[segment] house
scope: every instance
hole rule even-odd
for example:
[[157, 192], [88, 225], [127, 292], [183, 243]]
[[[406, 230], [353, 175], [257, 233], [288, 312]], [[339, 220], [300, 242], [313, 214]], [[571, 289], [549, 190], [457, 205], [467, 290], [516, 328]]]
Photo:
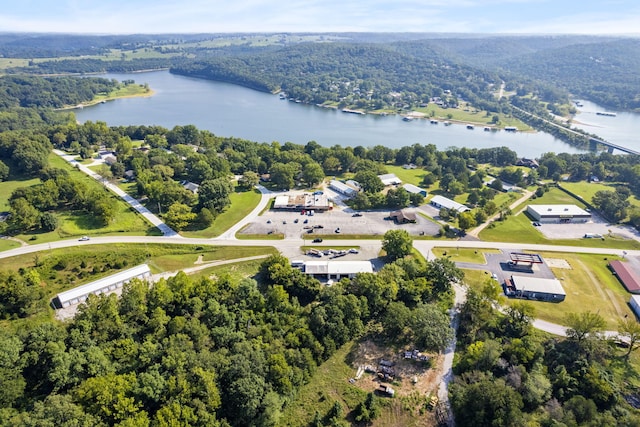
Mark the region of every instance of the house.
[[186, 190], [190, 191], [195, 194], [197, 194], [199, 189], [199, 185], [188, 181], [182, 181], [181, 184]]
[[51, 301], [54, 308], [59, 309], [82, 303], [87, 299], [89, 295], [110, 294], [120, 289], [127, 283], [133, 279], [151, 280], [151, 272], [148, 265], [142, 264], [127, 270], [122, 271], [117, 273], [78, 287], [60, 293]]
[[373, 267], [370, 261], [306, 261], [304, 267], [304, 273], [320, 279], [335, 280], [339, 280], [344, 277], [352, 278], [361, 273], [373, 273]]
[[461, 213], [470, 209], [464, 205], [459, 203], [440, 195], [436, 195], [430, 200], [430, 204], [438, 208], [452, 209], [457, 211]]
[[390, 174], [386, 174], [378, 175], [378, 177], [382, 182], [385, 186], [398, 185], [402, 184], [402, 182], [395, 174], [391, 173]]
[[423, 196], [423, 197], [427, 197], [428, 193], [427, 190], [421, 188], [412, 184], [404, 184], [403, 187], [407, 192], [414, 194], [419, 194]]
[[556, 279], [548, 279], [533, 277], [512, 275], [511, 278], [506, 280], [505, 285], [505, 294], [511, 297], [551, 302], [561, 302], [567, 297], [560, 281]]
[[261, 173], [259, 180], [262, 182], [271, 182], [271, 178], [270, 174], [266, 173], [262, 174]]
[[636, 273], [632, 267], [630, 263], [616, 260], [609, 263], [609, 267], [629, 293], [640, 294], [640, 277]]
[[396, 211], [390, 213], [389, 217], [399, 224], [413, 223], [417, 223], [417, 217], [415, 212], [404, 209]]
[[516, 162], [516, 166], [523, 166], [531, 168], [537, 168], [539, 167], [539, 163], [534, 159], [530, 159], [526, 158], [523, 157]]
[[547, 223], [583, 223], [588, 222], [591, 218], [591, 214], [575, 205], [565, 205], [560, 204], [556, 205], [527, 205], [527, 212], [533, 219], [535, 221]]
[[113, 155], [107, 155], [102, 158], [105, 164], [110, 166], [116, 163], [117, 161], [117, 157]]
[[335, 180], [331, 180], [329, 184], [329, 188], [347, 197], [351, 197], [355, 196], [358, 192], [359, 191], [349, 186], [342, 182]]
[[350, 179], [345, 182], [346, 185], [355, 189], [358, 191], [362, 190], [361, 189], [361, 185], [357, 181], [353, 180]]
[[135, 178], [135, 171], [130, 169], [131, 170], [126, 170], [124, 173], [124, 178], [126, 178], [128, 180], [134, 180]]

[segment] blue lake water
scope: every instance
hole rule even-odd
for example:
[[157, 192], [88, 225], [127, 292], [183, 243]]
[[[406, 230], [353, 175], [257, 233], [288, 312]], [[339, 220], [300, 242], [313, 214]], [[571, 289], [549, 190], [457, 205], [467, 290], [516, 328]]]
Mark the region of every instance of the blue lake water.
[[[566, 152], [575, 153], [581, 151], [547, 134], [539, 132], [526, 133], [488, 132], [477, 126], [474, 130], [468, 130], [464, 125], [454, 124], [449, 126], [430, 124], [429, 120], [423, 119], [406, 122], [399, 116], [359, 115], [282, 100], [277, 96], [230, 84], [174, 75], [165, 70], [145, 73], [127, 74], [107, 74], [100, 76], [120, 80], [133, 79], [138, 83], [148, 83], [155, 94], [149, 97], [121, 99], [74, 111], [79, 121], [103, 121], [112, 126], [127, 125], [159, 125], [169, 128], [179, 125], [192, 124], [220, 136], [231, 136], [261, 142], [291, 142], [303, 144], [313, 140], [324, 146], [334, 145], [371, 147], [377, 144], [393, 148], [416, 144], [435, 144], [440, 150], [452, 147], [487, 148], [506, 145], [521, 156], [536, 157], [545, 152]], [[608, 123], [627, 117], [619, 115], [611, 118]], [[577, 120], [587, 117], [586, 110]], [[603, 128], [598, 128], [593, 132], [599, 134]], [[635, 121], [640, 122], [636, 113]]]

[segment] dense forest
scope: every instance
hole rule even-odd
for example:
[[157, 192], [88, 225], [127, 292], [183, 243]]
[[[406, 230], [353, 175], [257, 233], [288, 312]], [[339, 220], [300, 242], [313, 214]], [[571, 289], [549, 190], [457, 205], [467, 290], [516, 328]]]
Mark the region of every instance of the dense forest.
[[[95, 426], [111, 425], [276, 426], [283, 410], [319, 365], [349, 340], [369, 334], [374, 338], [402, 345], [413, 343], [428, 351], [441, 351], [453, 335], [444, 309], [451, 304], [450, 280], [460, 280], [461, 274], [449, 260], [437, 260], [427, 263], [414, 259], [404, 259], [386, 266], [377, 273], [362, 274], [327, 287], [290, 266], [288, 259], [275, 254], [263, 263], [257, 281], [249, 278], [234, 282], [228, 278], [193, 280], [183, 273], [150, 286], [135, 280], [127, 285], [121, 299], [114, 295], [91, 298], [73, 320], [65, 324], [45, 323], [28, 328], [15, 335], [0, 331], [0, 375], [3, 386], [0, 390], [0, 426], [66, 425]], [[13, 278], [2, 286], [3, 295], [8, 283], [17, 283], [20, 287], [39, 286], [36, 271], [1, 276]]]

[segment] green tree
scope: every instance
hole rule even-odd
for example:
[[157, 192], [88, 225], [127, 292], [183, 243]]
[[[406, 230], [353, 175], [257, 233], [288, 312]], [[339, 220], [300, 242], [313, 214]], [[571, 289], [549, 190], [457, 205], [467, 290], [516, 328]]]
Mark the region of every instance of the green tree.
[[458, 216], [458, 227], [463, 230], [467, 230], [476, 226], [476, 221], [475, 217], [472, 212], [473, 211], [467, 211], [460, 213]]
[[8, 178], [10, 170], [9, 168], [5, 163], [0, 160], [0, 182], [4, 181]]
[[305, 165], [302, 171], [302, 179], [306, 182], [309, 187], [313, 187], [322, 182], [325, 176], [324, 172], [322, 168], [318, 163], [314, 162], [310, 162]]
[[208, 208], [210, 211], [218, 213], [222, 212], [230, 203], [230, 199], [229, 197], [233, 190], [233, 187], [231, 183], [227, 178], [222, 177], [202, 182], [198, 190], [198, 198], [200, 207]]
[[255, 187], [255, 186], [259, 184], [259, 176], [256, 172], [252, 171], [246, 171], [240, 179], [239, 181], [243, 188], [247, 189], [251, 189]]
[[432, 351], [443, 352], [450, 343], [454, 337], [453, 330], [450, 325], [450, 319], [436, 304], [420, 304], [413, 310], [411, 324], [411, 329], [413, 332], [415, 344], [420, 348]]
[[19, 232], [32, 230], [38, 224], [39, 220], [40, 214], [36, 208], [23, 198], [19, 198], [11, 200], [10, 216], [8, 221], [11, 228]]
[[392, 261], [406, 256], [411, 253], [413, 246], [413, 241], [409, 234], [406, 230], [388, 230], [384, 235], [382, 244], [382, 248], [386, 253], [388, 258]]
[[197, 217], [197, 214], [193, 212], [190, 207], [184, 204], [180, 203], [173, 203], [169, 208], [167, 212], [163, 215], [164, 220], [168, 226], [177, 231], [183, 230], [186, 227]]
[[366, 425], [370, 425], [370, 423], [379, 417], [381, 411], [374, 393], [369, 392], [364, 402], [359, 403], [356, 407], [354, 411], [355, 421], [365, 423]]
[[354, 180], [358, 182], [364, 192], [371, 193], [376, 193], [381, 191], [384, 187], [384, 185], [378, 176], [375, 171], [369, 170], [363, 170], [356, 173]]
[[628, 349], [626, 355], [625, 353], [625, 358], [629, 359], [630, 353], [637, 349], [640, 342], [640, 324], [636, 320], [636, 319], [628, 317], [618, 322], [618, 332], [621, 337], [625, 339], [628, 345]]

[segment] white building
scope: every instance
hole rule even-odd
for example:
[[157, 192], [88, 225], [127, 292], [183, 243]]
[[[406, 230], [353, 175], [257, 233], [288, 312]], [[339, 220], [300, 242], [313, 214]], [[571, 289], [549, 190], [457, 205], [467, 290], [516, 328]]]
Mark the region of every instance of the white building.
[[317, 194], [303, 193], [305, 194], [291, 195], [282, 195], [276, 197], [273, 205], [273, 209], [304, 210], [315, 210], [322, 211], [331, 209], [333, 205], [329, 200], [327, 196], [323, 194]]
[[355, 196], [358, 192], [357, 190], [347, 185], [346, 184], [336, 180], [331, 180], [329, 186], [332, 189], [339, 193], [345, 195], [343, 196], [351, 197]]
[[339, 280], [344, 277], [352, 278], [359, 273], [373, 273], [373, 267], [370, 261], [306, 261], [304, 264], [304, 273], [315, 277], [319, 276], [331, 280]]
[[404, 184], [403, 187], [407, 192], [414, 194], [420, 194], [426, 198], [428, 194], [427, 190], [421, 188], [412, 184]]
[[398, 185], [402, 184], [402, 182], [395, 174], [391, 173], [388, 174], [378, 175], [378, 177], [382, 182], [385, 186]]
[[633, 311], [639, 319], [640, 317], [640, 295], [632, 295], [630, 300], [629, 303]]
[[459, 212], [464, 212], [470, 210], [464, 205], [459, 203], [440, 195], [436, 195], [430, 200], [430, 204], [438, 208], [443, 209], [441, 208], [451, 209], [455, 210]]
[[533, 277], [512, 275], [510, 280], [506, 281], [506, 294], [510, 296], [543, 301], [556, 302], [564, 301], [566, 294], [560, 281], [556, 279], [548, 279]]
[[64, 308], [82, 303], [87, 299], [89, 295], [109, 294], [121, 288], [132, 279], [151, 280], [151, 272], [148, 265], [142, 264], [127, 270], [122, 271], [87, 284], [76, 287], [58, 294], [52, 301], [53, 306], [57, 309]]
[[535, 221], [547, 223], [581, 223], [588, 222], [591, 218], [591, 214], [575, 205], [527, 205], [527, 212]]

